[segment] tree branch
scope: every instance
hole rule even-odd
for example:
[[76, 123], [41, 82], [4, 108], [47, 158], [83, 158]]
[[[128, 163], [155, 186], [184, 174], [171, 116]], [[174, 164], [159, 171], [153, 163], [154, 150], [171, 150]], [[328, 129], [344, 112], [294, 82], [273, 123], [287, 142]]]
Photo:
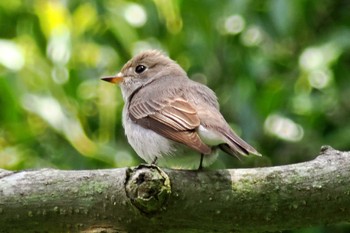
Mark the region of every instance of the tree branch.
[[190, 171], [163, 169], [153, 166], [143, 165], [133, 169], [122, 168], [118, 169], [85, 171], [64, 171], [49, 169], [29, 171], [12, 172], [0, 169], [0, 232], [160, 232], [174, 231], [209, 232], [215, 231], [224, 232], [275, 231], [317, 225], [331, 224], [350, 220], [350, 153], [337, 151], [329, 147], [322, 147], [320, 156], [311, 161], [292, 165], [249, 169], [236, 169], [209, 171]]

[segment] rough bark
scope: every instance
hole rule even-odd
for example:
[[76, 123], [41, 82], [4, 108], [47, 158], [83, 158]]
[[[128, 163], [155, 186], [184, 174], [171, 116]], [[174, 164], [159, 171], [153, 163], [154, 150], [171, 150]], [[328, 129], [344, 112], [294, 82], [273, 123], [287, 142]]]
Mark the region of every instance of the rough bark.
[[322, 147], [320, 155], [312, 161], [292, 165], [249, 169], [236, 169], [209, 171], [189, 171], [165, 169], [145, 165], [132, 169], [125, 168], [105, 170], [81, 171], [66, 171], [47, 169], [13, 172], [0, 169], [0, 232], [216, 232], [259, 232], [292, 229], [314, 225], [324, 225], [342, 222], [350, 220], [350, 153], [336, 151], [329, 147]]

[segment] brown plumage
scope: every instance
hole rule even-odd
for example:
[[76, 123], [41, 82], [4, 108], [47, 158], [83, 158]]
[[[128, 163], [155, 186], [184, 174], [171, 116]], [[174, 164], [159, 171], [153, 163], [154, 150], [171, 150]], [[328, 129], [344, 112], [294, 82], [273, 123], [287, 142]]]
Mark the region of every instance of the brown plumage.
[[103, 80], [120, 83], [124, 100], [126, 104], [123, 111], [123, 122], [129, 142], [140, 156], [148, 162], [152, 162], [169, 154], [174, 154], [177, 158], [179, 145], [184, 145], [204, 155], [204, 162], [207, 158], [215, 156], [215, 149], [219, 148], [228, 153], [236, 156], [252, 154], [260, 155], [257, 151], [234, 133], [219, 111], [219, 105], [214, 92], [204, 85], [190, 80], [184, 70], [176, 63], [158, 51], [151, 50], [143, 52], [126, 63], [119, 74], [113, 77], [108, 77]]

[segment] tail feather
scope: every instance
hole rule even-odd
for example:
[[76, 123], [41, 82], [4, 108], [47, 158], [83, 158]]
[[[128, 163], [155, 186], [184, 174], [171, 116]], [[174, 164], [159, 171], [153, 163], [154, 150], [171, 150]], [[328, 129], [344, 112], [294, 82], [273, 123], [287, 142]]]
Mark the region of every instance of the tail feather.
[[228, 132], [223, 133], [228, 140], [226, 144], [222, 144], [218, 147], [224, 151], [229, 154], [233, 155], [239, 158], [239, 156], [247, 156], [251, 154], [251, 155], [262, 156], [258, 151], [247, 143], [232, 131]]
[[249, 154], [243, 154], [239, 152], [235, 149], [233, 149], [227, 144], [221, 144], [220, 143], [219, 148], [222, 150], [227, 153], [227, 154], [232, 155], [239, 159], [240, 160], [241, 160], [243, 156], [247, 156]]

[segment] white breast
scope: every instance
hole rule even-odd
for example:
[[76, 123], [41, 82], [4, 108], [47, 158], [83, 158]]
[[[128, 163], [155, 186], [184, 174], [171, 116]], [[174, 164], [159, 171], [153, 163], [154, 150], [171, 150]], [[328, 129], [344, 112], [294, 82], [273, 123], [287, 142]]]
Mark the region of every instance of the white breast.
[[160, 158], [164, 155], [167, 155], [173, 153], [175, 149], [172, 141], [158, 134], [151, 130], [142, 127], [134, 123], [129, 117], [126, 110], [126, 107], [124, 107], [123, 112], [123, 124], [128, 141], [138, 155], [148, 163], [153, 162], [156, 157]]

